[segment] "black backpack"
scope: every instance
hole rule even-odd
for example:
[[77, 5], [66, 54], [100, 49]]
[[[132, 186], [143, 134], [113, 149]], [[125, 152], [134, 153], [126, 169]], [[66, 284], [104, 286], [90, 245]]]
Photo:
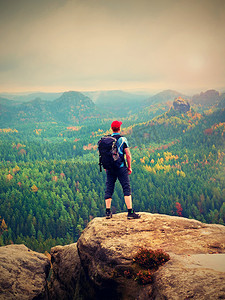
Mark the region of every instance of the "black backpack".
[[119, 155], [118, 150], [116, 145], [117, 141], [121, 136], [120, 135], [110, 136], [112, 135], [108, 135], [101, 138], [98, 143], [99, 156], [99, 160], [100, 172], [102, 171], [102, 165], [103, 167], [103, 168], [108, 170], [109, 169], [116, 168], [120, 167], [123, 160]]

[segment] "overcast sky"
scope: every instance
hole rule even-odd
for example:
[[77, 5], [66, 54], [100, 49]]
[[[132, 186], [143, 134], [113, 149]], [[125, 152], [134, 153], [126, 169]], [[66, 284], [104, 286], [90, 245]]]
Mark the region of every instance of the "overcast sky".
[[140, 89], [158, 90], [173, 89], [180, 91], [215, 89], [225, 90], [225, 0], [219, 0], [49, 0], [0, 0], [0, 92], [43, 91], [55, 92], [69, 90]]

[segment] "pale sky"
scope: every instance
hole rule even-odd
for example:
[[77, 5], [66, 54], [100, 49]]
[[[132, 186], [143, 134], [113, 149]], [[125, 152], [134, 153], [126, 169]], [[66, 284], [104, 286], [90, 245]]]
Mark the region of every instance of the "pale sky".
[[143, 89], [156, 90], [173, 89], [180, 91], [215, 89], [225, 90], [225, 0], [53, 0], [0, 0], [0, 92], [42, 91], [51, 92], [61, 92], [67, 90]]

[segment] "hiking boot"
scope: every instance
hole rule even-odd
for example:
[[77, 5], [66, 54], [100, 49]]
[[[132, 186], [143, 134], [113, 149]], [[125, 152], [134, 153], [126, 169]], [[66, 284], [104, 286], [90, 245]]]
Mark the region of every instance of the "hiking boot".
[[128, 212], [127, 218], [130, 219], [139, 219], [141, 217], [138, 213], [137, 215], [133, 209], [132, 210], [131, 212]]
[[110, 211], [106, 211], [106, 219], [108, 219], [112, 218], [112, 212]]

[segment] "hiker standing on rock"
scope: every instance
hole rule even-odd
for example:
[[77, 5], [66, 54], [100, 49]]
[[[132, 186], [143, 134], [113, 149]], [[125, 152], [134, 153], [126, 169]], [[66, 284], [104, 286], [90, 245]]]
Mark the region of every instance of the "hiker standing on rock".
[[[106, 211], [106, 218], [108, 219], [112, 218], [111, 205], [112, 197], [114, 190], [116, 180], [118, 179], [122, 187], [124, 195], [124, 198], [128, 211], [127, 219], [136, 219], [140, 218], [140, 215], [136, 214], [132, 207], [132, 201], [130, 183], [129, 176], [132, 172], [131, 163], [131, 154], [129, 149], [128, 142], [126, 138], [120, 135], [120, 130], [122, 123], [116, 120], [112, 122], [111, 127], [113, 132], [111, 135], [103, 137], [98, 143], [98, 146], [100, 159], [99, 163], [101, 172], [101, 165], [106, 171], [107, 176], [106, 185], [105, 195]], [[125, 154], [126, 156], [126, 161], [125, 159]]]

